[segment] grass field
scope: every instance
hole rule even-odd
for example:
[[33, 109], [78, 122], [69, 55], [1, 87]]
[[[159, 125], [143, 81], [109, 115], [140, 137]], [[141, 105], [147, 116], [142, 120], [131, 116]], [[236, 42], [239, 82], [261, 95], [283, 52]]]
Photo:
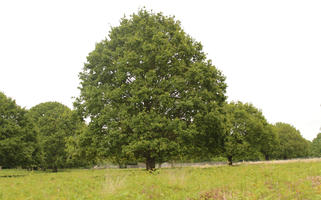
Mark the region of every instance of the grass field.
[[112, 169], [90, 170], [68, 170], [56, 173], [35, 172], [30, 172], [22, 170], [0, 170], [0, 199], [5, 199], [9, 200], [18, 199], [73, 199], [77, 200], [88, 199], [117, 199], [121, 200], [130, 199], [206, 200], [207, 199], [274, 199], [313, 199], [317, 200], [321, 199], [321, 162], [298, 162], [294, 163], [272, 164], [238, 165], [240, 166], [220, 166], [205, 168], [186, 168], [164, 169], [159, 170], [152, 174], [140, 169]]

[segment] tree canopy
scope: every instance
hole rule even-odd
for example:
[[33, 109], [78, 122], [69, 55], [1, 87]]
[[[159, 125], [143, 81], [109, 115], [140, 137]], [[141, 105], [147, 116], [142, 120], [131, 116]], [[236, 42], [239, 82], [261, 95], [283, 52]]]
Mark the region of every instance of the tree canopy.
[[278, 135], [280, 143], [280, 145], [278, 151], [278, 157], [282, 159], [298, 158], [303, 157], [307, 157], [309, 154], [309, 149], [310, 142], [303, 138], [300, 133], [296, 128], [289, 124], [279, 122], [275, 124], [275, 130]]
[[27, 114], [27, 111], [16, 104], [14, 100], [5, 96], [4, 94], [0, 92], [0, 166], [7, 168], [17, 167], [18, 166], [29, 168], [35, 166], [39, 162], [40, 152], [38, 148], [38, 136], [34, 125], [31, 121]]
[[311, 146], [311, 155], [317, 157], [321, 157], [321, 133], [320, 133], [316, 136], [317, 137], [313, 139]]
[[207, 117], [219, 113], [219, 109], [226, 100], [225, 92], [226, 88], [225, 78], [222, 74], [206, 57], [201, 44], [193, 39], [182, 30], [180, 22], [171, 17], [164, 16], [160, 13], [155, 14], [141, 9], [137, 14], [133, 14], [129, 19], [123, 18], [118, 26], [112, 28], [108, 38], [97, 44], [95, 50], [89, 54], [83, 71], [80, 75], [81, 83], [80, 89], [81, 95], [75, 104], [82, 112], [84, 117], [90, 117], [90, 128], [94, 131], [96, 136], [101, 138], [101, 149], [109, 156], [119, 159], [143, 159], [146, 163], [148, 169], [155, 168], [155, 162], [170, 159], [180, 154], [185, 150], [184, 143], [194, 136], [197, 131], [197, 123]]
[[40, 146], [43, 152], [43, 160], [41, 164], [42, 168], [49, 168], [55, 171], [59, 168], [64, 168], [71, 164], [67, 162], [73, 159], [69, 156], [68, 151], [67, 141], [73, 137], [77, 133], [78, 127], [77, 117], [73, 116], [72, 111], [66, 106], [60, 103], [56, 102], [45, 102], [47, 103], [42, 103], [35, 106], [30, 109], [30, 115], [39, 129], [40, 139]]
[[270, 124], [266, 120], [261, 111], [256, 108], [251, 104], [239, 102], [232, 102], [226, 106], [227, 117], [228, 121], [227, 126], [227, 134], [225, 138], [224, 149], [224, 154], [228, 159], [230, 164], [232, 164], [233, 158], [236, 159], [247, 160], [252, 159], [256, 160], [260, 159], [260, 155], [264, 155], [265, 159], [269, 159], [273, 153], [274, 149], [277, 144], [277, 137], [275, 133], [272, 129]]

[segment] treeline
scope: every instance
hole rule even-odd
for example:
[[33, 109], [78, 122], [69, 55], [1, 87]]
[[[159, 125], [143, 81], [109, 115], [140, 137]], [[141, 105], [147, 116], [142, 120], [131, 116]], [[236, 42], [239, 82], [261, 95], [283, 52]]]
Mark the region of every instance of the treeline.
[[80, 74], [80, 95], [74, 103], [74, 111], [57, 102], [42, 103], [28, 110], [16, 105], [15, 101], [0, 93], [0, 166], [7, 168], [15, 167], [49, 169], [56, 171], [60, 168], [89, 166], [105, 160], [124, 166], [130, 163], [145, 162], [147, 170], [155, 168], [155, 164], [170, 161], [200, 161], [211, 160], [217, 157], [225, 157], [229, 164], [241, 160], [261, 160], [298, 158], [321, 155], [320, 134], [312, 143], [304, 139], [298, 130], [286, 123], [269, 124], [260, 110], [251, 104], [239, 102], [227, 102], [225, 77], [206, 57], [201, 44], [186, 34], [174, 17], [170, 17], [140, 9], [139, 12], [121, 20], [120, 25], [112, 28], [107, 38], [96, 45], [95, 50], [89, 54], [83, 70]]
[[0, 165], [4, 168], [11, 168], [20, 167], [28, 169], [51, 169], [56, 172], [60, 168], [84, 166], [89, 163], [82, 158], [80, 154], [75, 154], [75, 148], [79, 148], [78, 144], [86, 129], [86, 124], [80, 120], [75, 113], [66, 106], [56, 102], [52, 102], [42, 103], [28, 110], [16, 105], [15, 101], [0, 92]]
[[[50, 102], [42, 103], [28, 110], [16, 105], [15, 101], [0, 93], [0, 165], [4, 168], [11, 168], [20, 167], [28, 169], [51, 169], [56, 172], [60, 168], [83, 167], [89, 167], [105, 160], [117, 164], [121, 167], [138, 162], [147, 162], [143, 159], [123, 155], [122, 150], [122, 145], [119, 146], [118, 151], [110, 151], [105, 143], [114, 142], [110, 140], [104, 140], [81, 119], [75, 110], [70, 110], [68, 107], [56, 102]], [[312, 143], [301, 136], [300, 132], [290, 125], [285, 123], [277, 123], [273, 125], [269, 124], [260, 111], [252, 105], [239, 102], [232, 102], [226, 105], [226, 114], [228, 117], [226, 124], [228, 131], [224, 138], [202, 138], [198, 135], [199, 139], [193, 141], [201, 143], [192, 147], [188, 142], [188, 150], [178, 156], [166, 160], [166, 155], [162, 155], [161, 159], [156, 160], [160, 163], [171, 161], [187, 162], [190, 161], [206, 161], [211, 160], [216, 157], [225, 157], [231, 165], [233, 161], [250, 160], [289, 159], [293, 158], [316, 157], [321, 157], [321, 133], [316, 137]], [[221, 149], [214, 148], [210, 145], [216, 142], [211, 139], [222, 140], [222, 144]]]

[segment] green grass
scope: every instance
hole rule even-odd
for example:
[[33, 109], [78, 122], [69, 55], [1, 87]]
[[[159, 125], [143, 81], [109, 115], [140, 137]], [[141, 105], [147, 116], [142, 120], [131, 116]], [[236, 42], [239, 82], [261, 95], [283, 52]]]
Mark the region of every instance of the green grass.
[[230, 167], [228, 166], [222, 166], [206, 168], [189, 168], [161, 169], [152, 174], [140, 169], [69, 170], [56, 173], [30, 172], [22, 170], [0, 170], [0, 199], [60, 199], [117, 199], [121, 200], [130, 199], [142, 199], [195, 200], [218, 199], [269, 199], [273, 200], [278, 199], [321, 199], [321, 162], [296, 162], [298, 163], [242, 165]]

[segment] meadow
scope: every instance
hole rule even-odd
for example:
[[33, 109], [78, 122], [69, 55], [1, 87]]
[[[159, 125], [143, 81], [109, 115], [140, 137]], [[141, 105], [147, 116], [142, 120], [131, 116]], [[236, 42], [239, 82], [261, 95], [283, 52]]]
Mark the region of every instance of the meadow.
[[76, 200], [89, 199], [117, 199], [121, 200], [130, 199], [162, 199], [175, 200], [244, 199], [248, 200], [263, 199], [321, 199], [321, 162], [296, 162], [292, 163], [272, 164], [244, 164], [232, 166], [193, 167], [160, 169], [154, 172], [150, 173], [142, 169], [88, 169], [66, 170], [55, 173], [36, 171], [14, 170], [0, 170], [0, 199], [10, 200], [15, 199], [60, 199], [72, 199]]

